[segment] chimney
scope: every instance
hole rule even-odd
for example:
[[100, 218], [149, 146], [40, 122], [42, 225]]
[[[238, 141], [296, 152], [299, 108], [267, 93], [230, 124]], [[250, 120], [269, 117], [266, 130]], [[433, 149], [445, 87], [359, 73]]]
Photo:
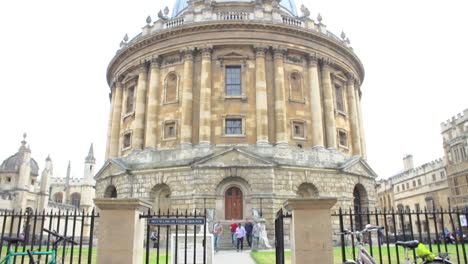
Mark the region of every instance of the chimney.
[[405, 155], [403, 159], [404, 165], [404, 171], [409, 170], [414, 168], [413, 160], [413, 156], [410, 154], [406, 155]]

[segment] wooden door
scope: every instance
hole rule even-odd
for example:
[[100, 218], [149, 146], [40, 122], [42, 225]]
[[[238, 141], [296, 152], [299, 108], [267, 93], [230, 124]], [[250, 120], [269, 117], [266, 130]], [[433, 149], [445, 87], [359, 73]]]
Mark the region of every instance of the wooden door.
[[243, 219], [243, 200], [242, 193], [240, 189], [236, 187], [231, 187], [226, 191], [225, 198], [225, 219]]

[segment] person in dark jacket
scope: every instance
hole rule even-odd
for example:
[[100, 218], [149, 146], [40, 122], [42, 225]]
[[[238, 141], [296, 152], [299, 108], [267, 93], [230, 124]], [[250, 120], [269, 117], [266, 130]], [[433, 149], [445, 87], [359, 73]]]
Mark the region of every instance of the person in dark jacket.
[[253, 225], [252, 223], [248, 218], [247, 221], [245, 224], [246, 236], [248, 244], [248, 245], [251, 249], [252, 245], [252, 237]]

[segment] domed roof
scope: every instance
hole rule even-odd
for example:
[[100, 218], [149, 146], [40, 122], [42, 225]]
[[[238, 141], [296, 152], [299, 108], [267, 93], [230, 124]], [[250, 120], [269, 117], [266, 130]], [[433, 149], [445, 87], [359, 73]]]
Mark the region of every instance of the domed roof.
[[[17, 153], [4, 160], [0, 166], [0, 172], [18, 172], [20, 167], [23, 162], [24, 152], [29, 151], [30, 151], [28, 147], [26, 147], [26, 141], [24, 140], [23, 139], [22, 144]], [[31, 169], [31, 174], [37, 176], [39, 171], [39, 168], [37, 162], [33, 159], [31, 157], [31, 163], [30, 161]]]
[[[183, 10], [188, 7], [188, 1], [190, 0], [176, 0], [173, 9], [172, 17], [175, 17]], [[290, 11], [293, 15], [297, 16], [297, 11], [296, 7], [295, 2], [294, 0], [282, 0], [280, 3], [281, 6]], [[215, 0], [218, 2], [250, 2], [253, 0]]]

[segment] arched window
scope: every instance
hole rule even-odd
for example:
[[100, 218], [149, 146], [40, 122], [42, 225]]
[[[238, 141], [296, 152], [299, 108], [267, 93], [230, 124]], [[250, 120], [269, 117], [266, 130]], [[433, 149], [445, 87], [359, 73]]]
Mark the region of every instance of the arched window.
[[151, 189], [150, 196], [150, 200], [153, 204], [152, 209], [153, 211], [158, 212], [159, 209], [161, 213], [167, 213], [168, 209], [172, 208], [171, 207], [171, 191], [168, 185], [164, 184], [157, 184]]
[[105, 192], [104, 194], [104, 198], [117, 198], [117, 191], [115, 187], [116, 186], [111, 185], [107, 187]]
[[63, 193], [61, 192], [57, 192], [59, 193], [55, 193], [53, 197], [53, 201], [57, 203], [63, 203]]
[[290, 100], [295, 101], [303, 102], [304, 101], [303, 90], [303, 81], [302, 77], [300, 73], [296, 71], [295, 71], [290, 74]]
[[76, 207], [79, 207], [80, 206], [81, 194], [77, 193], [73, 193], [72, 195], [71, 193], [71, 204]]
[[177, 102], [178, 100], [178, 89], [179, 79], [176, 73], [172, 72], [173, 73], [169, 73], [166, 77], [165, 84], [165, 93], [164, 102], [166, 103]]

